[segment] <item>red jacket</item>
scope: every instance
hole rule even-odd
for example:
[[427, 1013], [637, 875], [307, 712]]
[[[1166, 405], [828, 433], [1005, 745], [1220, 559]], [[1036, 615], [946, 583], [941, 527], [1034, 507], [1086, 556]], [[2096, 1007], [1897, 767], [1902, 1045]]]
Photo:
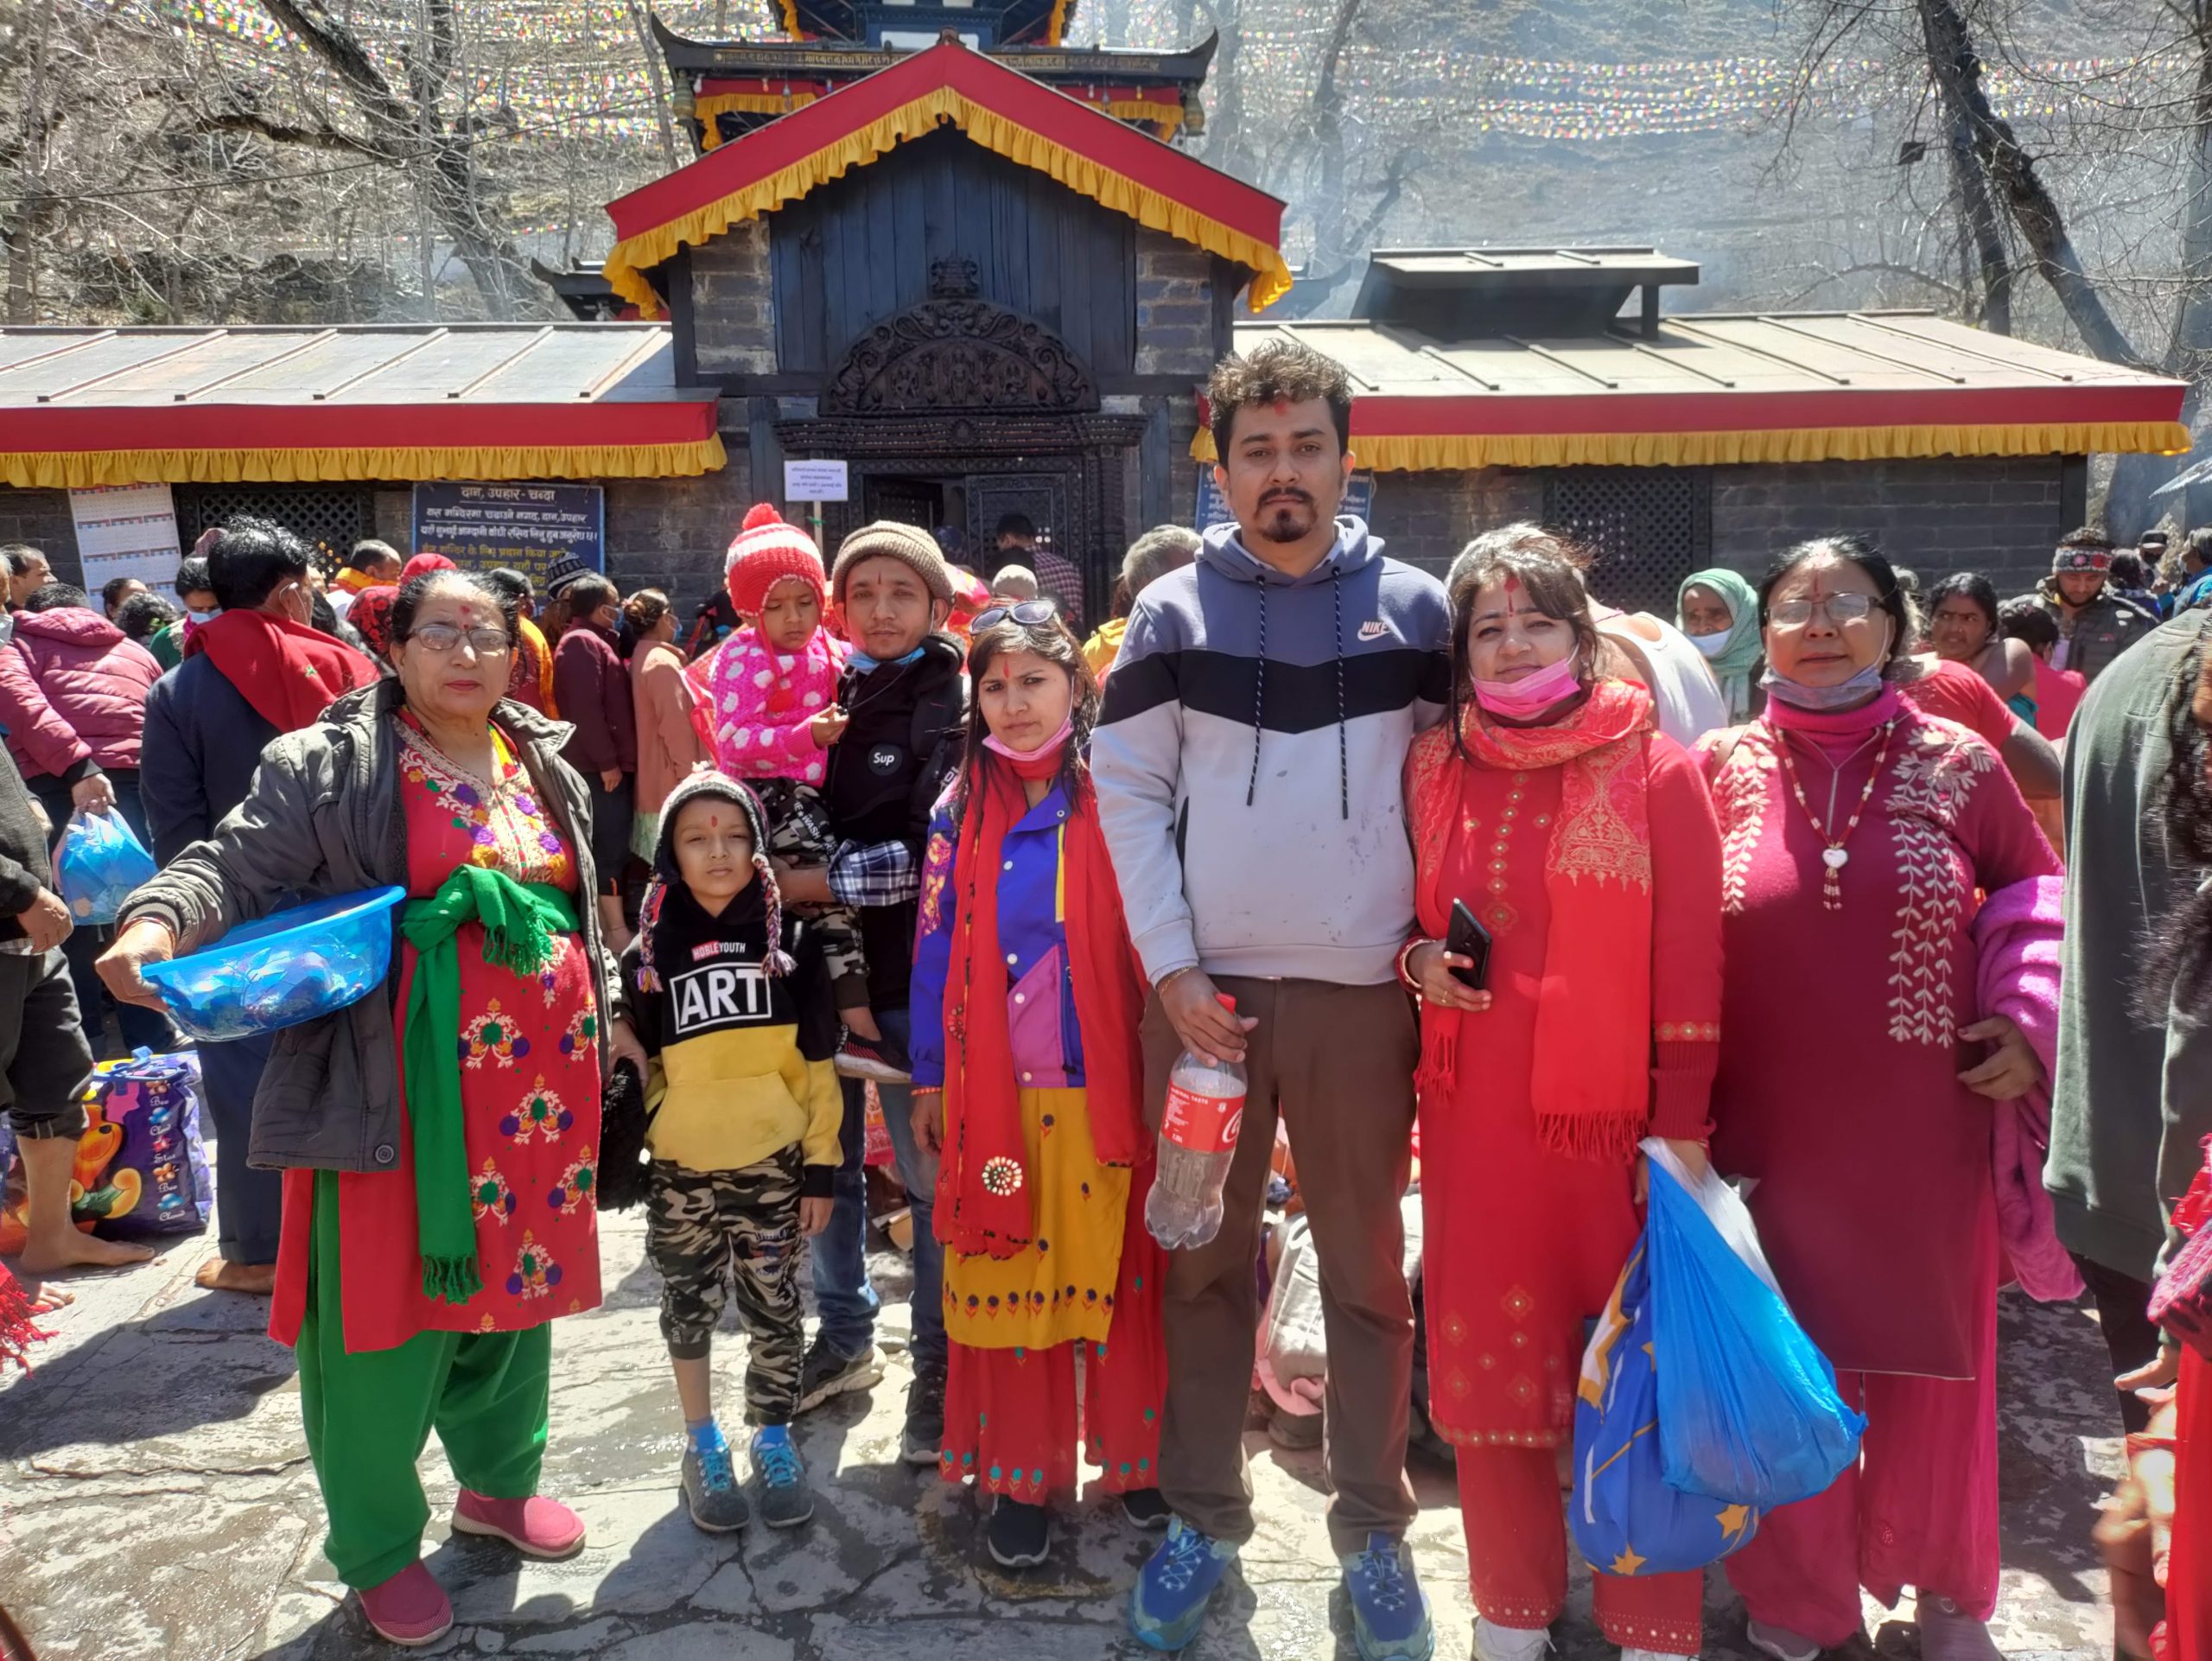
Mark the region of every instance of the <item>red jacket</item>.
[[633, 773], [637, 767], [635, 718], [629, 675], [608, 636], [582, 623], [567, 629], [553, 650], [553, 687], [557, 706], [575, 730], [563, 750], [563, 758], [579, 773], [593, 778], [609, 770]]
[[88, 759], [103, 768], [135, 768], [139, 765], [146, 694], [163, 671], [153, 656], [96, 611], [72, 607], [16, 614], [12, 646], [0, 649], [0, 725], [6, 727], [8, 748], [25, 777], [69, 774]]

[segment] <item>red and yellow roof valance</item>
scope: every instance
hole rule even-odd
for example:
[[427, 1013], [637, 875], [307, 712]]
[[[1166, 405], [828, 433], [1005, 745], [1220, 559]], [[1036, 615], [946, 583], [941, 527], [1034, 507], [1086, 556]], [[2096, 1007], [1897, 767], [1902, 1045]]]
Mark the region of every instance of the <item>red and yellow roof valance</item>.
[[[781, 117], [815, 102], [837, 89], [832, 83], [818, 80], [724, 77], [705, 79], [694, 97], [692, 110], [702, 126], [702, 148], [711, 152], [724, 143], [714, 118], [721, 113], [763, 114]], [[1121, 120], [1148, 122], [1158, 137], [1171, 138], [1187, 119], [1182, 103], [1166, 88], [1088, 84], [1059, 87], [1063, 93]]]
[[1249, 305], [1258, 311], [1289, 289], [1292, 277], [1280, 251], [1282, 203], [1079, 102], [957, 43], [946, 41], [825, 96], [608, 205], [618, 239], [603, 268], [612, 287], [647, 316], [658, 315], [661, 300], [644, 275], [686, 245], [702, 245], [736, 224], [772, 210], [949, 121], [970, 140], [1147, 226], [1250, 269]]
[[281, 404], [0, 408], [0, 482], [25, 489], [152, 482], [575, 479], [584, 480], [691, 476], [718, 469], [726, 462], [712, 399], [652, 403], [380, 405]]
[[[1379, 471], [1459, 470], [1490, 467], [1694, 466], [1966, 456], [2186, 452], [2192, 438], [2179, 419], [2180, 384], [2146, 380], [2139, 385], [1749, 391], [1473, 396], [1363, 396], [1353, 404], [1351, 443], [1362, 468]], [[1217, 460], [1212, 434], [1202, 424], [1191, 449], [1196, 460]]]

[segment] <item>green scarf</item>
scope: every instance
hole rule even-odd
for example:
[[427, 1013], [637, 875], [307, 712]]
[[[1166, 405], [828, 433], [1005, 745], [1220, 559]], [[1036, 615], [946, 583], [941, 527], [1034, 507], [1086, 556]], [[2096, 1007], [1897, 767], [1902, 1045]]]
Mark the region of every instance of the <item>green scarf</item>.
[[556, 939], [579, 927], [575, 905], [564, 892], [543, 884], [521, 884], [497, 870], [466, 865], [456, 869], [434, 895], [406, 904], [400, 929], [418, 952], [403, 1024], [404, 1085], [412, 1133], [424, 1295], [461, 1305], [480, 1290], [461, 1094], [459, 928], [472, 920], [484, 926], [483, 959], [521, 976], [536, 975], [550, 961]]

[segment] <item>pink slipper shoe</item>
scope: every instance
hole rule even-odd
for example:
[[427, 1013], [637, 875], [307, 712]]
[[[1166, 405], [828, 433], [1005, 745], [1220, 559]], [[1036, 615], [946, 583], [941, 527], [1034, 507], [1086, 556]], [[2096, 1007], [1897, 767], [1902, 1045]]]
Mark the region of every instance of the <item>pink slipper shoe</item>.
[[586, 1524], [573, 1510], [541, 1495], [522, 1499], [496, 1499], [463, 1489], [459, 1495], [451, 1524], [457, 1532], [502, 1538], [529, 1556], [544, 1559], [563, 1559], [580, 1550], [585, 1543]]
[[427, 1645], [444, 1635], [453, 1626], [453, 1611], [449, 1600], [425, 1565], [418, 1560], [377, 1587], [357, 1591], [366, 1621], [380, 1636], [394, 1645], [410, 1647]]

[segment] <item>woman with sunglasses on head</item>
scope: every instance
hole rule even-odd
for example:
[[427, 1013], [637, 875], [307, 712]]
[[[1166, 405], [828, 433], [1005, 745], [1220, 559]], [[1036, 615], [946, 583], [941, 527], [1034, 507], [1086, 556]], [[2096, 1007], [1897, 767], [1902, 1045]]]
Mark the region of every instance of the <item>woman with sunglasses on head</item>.
[[549, 1418], [551, 1319], [597, 1307], [600, 1269], [594, 1197], [601, 1083], [617, 1054], [644, 1063], [593, 906], [591, 796], [559, 754], [568, 729], [505, 697], [515, 633], [514, 604], [480, 577], [449, 569], [417, 574], [399, 589], [390, 615], [393, 678], [349, 693], [268, 745], [245, 801], [130, 897], [99, 971], [117, 996], [158, 1004], [139, 967], [195, 950], [283, 903], [404, 887], [389, 989], [277, 1033], [254, 1101], [252, 1158], [284, 1169], [283, 1212], [270, 1331], [297, 1354], [306, 1439], [329, 1518], [325, 1552], [378, 1633], [398, 1645], [428, 1645], [452, 1626], [452, 1607], [419, 1556], [429, 1512], [416, 1466], [434, 1427], [461, 1486], [452, 1529], [499, 1538], [532, 1557], [566, 1557], [582, 1547], [585, 1525], [572, 1510], [537, 1493]]
[[944, 1161], [934, 1226], [945, 1248], [943, 1309], [951, 1347], [941, 1473], [995, 1497], [986, 1538], [994, 1560], [1008, 1568], [1042, 1562], [1049, 1549], [1047, 1499], [1075, 1490], [1078, 1443], [1141, 1528], [1166, 1525], [1156, 1466], [1166, 1368], [1159, 1305], [1166, 1259], [1141, 1220], [1154, 1161], [1141, 1104], [1143, 1069], [1138, 1032], [1145, 994], [1098, 819], [1085, 754], [1099, 697], [1077, 640], [1046, 599], [988, 608], [976, 619], [966, 666], [974, 690], [963, 763], [931, 824], [912, 990], [914, 1138]]
[[[1450, 720], [1414, 741], [1405, 792], [1416, 856], [1416, 936], [1400, 953], [1401, 977], [1421, 997], [1423, 1263], [1433, 1422], [1455, 1448], [1481, 1661], [1535, 1661], [1565, 1602], [1568, 1566], [1554, 1455], [1570, 1443], [1585, 1323], [1603, 1312], [1640, 1231], [1641, 1138], [1663, 1136], [1687, 1166], [1702, 1170], [1720, 999], [1719, 840], [1709, 801], [1691, 757], [1658, 728], [1652, 694], [1611, 675], [1574, 550], [1534, 525], [1515, 525], [1478, 538], [1453, 566]], [[1696, 1654], [1701, 1636], [1700, 1574], [1623, 1577], [1600, 1567], [1594, 1585], [1599, 1628], [1632, 1657]], [[1448, 944], [1458, 901], [1489, 935], [1487, 971], [1471, 987], [1454, 976], [1474, 966]]]
[[[2007, 1011], [2045, 1015], [2024, 961], [2055, 941], [2057, 862], [1995, 751], [1955, 723], [1926, 718], [1898, 694], [1892, 675], [1912, 646], [1907, 608], [1889, 562], [1854, 538], [1794, 546], [1774, 564], [1761, 590], [1768, 703], [1759, 721], [1700, 742], [1723, 835], [1725, 986], [1713, 1159], [1725, 1174], [1756, 1180], [1748, 1199], [1782, 1292], [1870, 1423], [1860, 1463], [1821, 1495], [1772, 1512], [1726, 1569], [1749, 1607], [1752, 1645], [1782, 1661], [1807, 1661], [1861, 1632], [1860, 1588], [1887, 1605], [1910, 1584], [1929, 1661], [1994, 1660], [1987, 1629], [1999, 1582], [1993, 1348], [2000, 1240], [2024, 1276], [2050, 1272], [2049, 1212], [2019, 1221], [2016, 1181], [2000, 1203], [1997, 1142], [2018, 1150], [2015, 1102], [2042, 1086], [2047, 1063]], [[1983, 964], [1975, 931], [1978, 888], [2008, 931]]]

